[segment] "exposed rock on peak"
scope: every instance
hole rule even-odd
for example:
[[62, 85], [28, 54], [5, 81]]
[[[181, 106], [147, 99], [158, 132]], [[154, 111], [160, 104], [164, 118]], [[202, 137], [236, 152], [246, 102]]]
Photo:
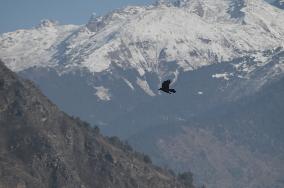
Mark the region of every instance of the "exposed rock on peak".
[[41, 20], [40, 24], [36, 27], [38, 28], [49, 27], [53, 27], [59, 24], [59, 22], [57, 21], [46, 19], [42, 19], [44, 20]]

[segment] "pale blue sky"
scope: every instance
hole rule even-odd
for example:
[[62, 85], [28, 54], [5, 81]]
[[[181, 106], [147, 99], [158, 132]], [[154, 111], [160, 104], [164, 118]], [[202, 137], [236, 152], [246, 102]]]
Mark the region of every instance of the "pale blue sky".
[[24, 28], [30, 28], [36, 25], [43, 19], [47, 19], [56, 20], [63, 24], [85, 24], [88, 20], [93, 12], [95, 12], [99, 15], [104, 14], [109, 11], [129, 5], [137, 5], [150, 4], [154, 2], [154, 0], [0, 0], [0, 33], [2, 33]]
[[0, 33], [2, 33], [24, 28], [30, 28], [36, 25], [43, 19], [47, 19], [56, 20], [63, 24], [85, 24], [88, 20], [93, 12], [95, 12], [99, 15], [105, 14], [106, 12], [129, 5], [137, 5], [150, 4], [156, 1], [154, 0], [0, 0]]

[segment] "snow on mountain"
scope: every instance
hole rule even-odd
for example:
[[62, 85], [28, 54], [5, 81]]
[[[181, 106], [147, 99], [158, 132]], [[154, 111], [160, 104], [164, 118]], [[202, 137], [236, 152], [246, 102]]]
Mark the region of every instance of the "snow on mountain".
[[151, 96], [155, 96], [155, 94], [150, 88], [147, 82], [147, 81], [139, 79], [138, 77], [137, 79], [137, 83], [147, 94]]
[[75, 31], [78, 30], [79, 26], [71, 25], [66, 25], [62, 26], [53, 21], [47, 20], [42, 20], [40, 24], [34, 28], [29, 30], [18, 30], [14, 32], [5, 33], [0, 36], [0, 47], [1, 51], [0, 53], [0, 57], [7, 62], [7, 66], [11, 69], [15, 71], [19, 71], [27, 69], [35, 66], [39, 67], [46, 66], [55, 66], [54, 62], [51, 61], [51, 57], [55, 54], [58, 49], [58, 46], [71, 34]]
[[[114, 11], [103, 17], [97, 17], [93, 16], [85, 26], [75, 26], [71, 25], [61, 26], [43, 22], [40, 27], [29, 30], [21, 30], [1, 35], [1, 50], [0, 55], [10, 68], [16, 71], [20, 71], [35, 66], [49, 66], [53, 67], [64, 66], [64, 71], [76, 68], [86, 68], [92, 72], [100, 72], [109, 70], [112, 64], [121, 67], [138, 70], [141, 76], [148, 72], [155, 72], [162, 78], [164, 73], [169, 71], [166, 67], [175, 61], [179, 69], [186, 71], [222, 61], [228, 61], [248, 54], [284, 46], [284, 12], [260, 0], [240, 0], [237, 5], [235, 1], [223, 0], [214, 1], [204, 0], [188, 0], [180, 1], [170, 4], [161, 3], [156, 6], [136, 7], [127, 7], [121, 10]], [[236, 7], [245, 15], [241, 18], [230, 15], [235, 11]]]
[[225, 73], [221, 73], [212, 75], [212, 78], [221, 78], [225, 80], [229, 80], [229, 76], [233, 76], [233, 75], [232, 73], [228, 74], [226, 71]]
[[102, 86], [98, 87], [95, 87], [96, 91], [97, 90], [96, 94], [100, 100], [107, 101], [108, 101], [112, 98], [111, 97], [109, 94], [109, 89], [105, 88]]
[[[278, 12], [266, 3], [255, 1], [253, 5], [251, 1], [246, 2], [244, 23], [231, 19], [228, 13], [223, 8], [230, 5], [225, 1], [198, 1], [203, 8], [205, 12], [203, 16], [198, 16], [193, 10], [197, 1], [193, 2], [189, 1], [189, 5], [185, 7], [168, 6], [162, 5], [155, 7], [147, 7], [145, 8], [129, 7], [121, 12], [115, 12], [107, 16], [103, 22], [105, 26], [95, 33], [82, 33], [67, 41], [67, 46], [72, 45], [78, 41], [81, 43], [74, 48], [71, 47], [63, 54], [70, 59], [79, 59], [72, 62], [88, 68], [91, 72], [100, 72], [108, 69], [111, 63], [115, 63], [120, 66], [125, 67], [131, 67], [137, 69], [143, 76], [144, 72], [141, 69], [151, 72], [161, 73], [161, 66], [158, 60], [162, 54], [164, 60], [167, 62], [177, 61], [177, 64], [185, 71], [197, 68], [206, 65], [222, 61], [226, 61], [257, 51], [262, 51], [276, 47], [283, 46], [284, 26], [283, 12]], [[125, 12], [136, 12], [130, 15], [125, 16]], [[90, 37], [86, 39], [86, 34]]]

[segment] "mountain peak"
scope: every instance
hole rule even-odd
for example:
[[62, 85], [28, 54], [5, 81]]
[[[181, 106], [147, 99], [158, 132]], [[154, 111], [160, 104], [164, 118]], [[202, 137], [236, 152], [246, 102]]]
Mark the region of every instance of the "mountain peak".
[[37, 25], [37, 28], [44, 28], [57, 26], [59, 23], [58, 21], [46, 19], [44, 19], [39, 22], [41, 23]]
[[155, 3], [156, 6], [169, 5], [170, 5], [173, 3], [169, 0], [157, 0]]

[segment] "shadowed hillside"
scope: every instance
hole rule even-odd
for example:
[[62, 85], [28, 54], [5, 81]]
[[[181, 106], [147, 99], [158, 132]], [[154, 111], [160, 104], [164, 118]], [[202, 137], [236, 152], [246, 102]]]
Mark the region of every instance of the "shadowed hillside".
[[177, 187], [181, 188], [192, 187], [192, 176], [181, 175], [177, 177], [165, 170], [159, 168], [152, 165], [149, 157], [134, 151], [127, 145], [115, 138], [106, 138], [100, 135], [98, 128], [92, 128], [86, 123], [76, 118], [69, 117], [49, 101], [31, 82], [20, 79], [0, 62], [0, 188], [18, 187], [31, 188], [51, 187], [86, 188], [90, 187], [95, 188], [115, 188], [131, 188], [135, 187], [144, 188], [170, 188]]

